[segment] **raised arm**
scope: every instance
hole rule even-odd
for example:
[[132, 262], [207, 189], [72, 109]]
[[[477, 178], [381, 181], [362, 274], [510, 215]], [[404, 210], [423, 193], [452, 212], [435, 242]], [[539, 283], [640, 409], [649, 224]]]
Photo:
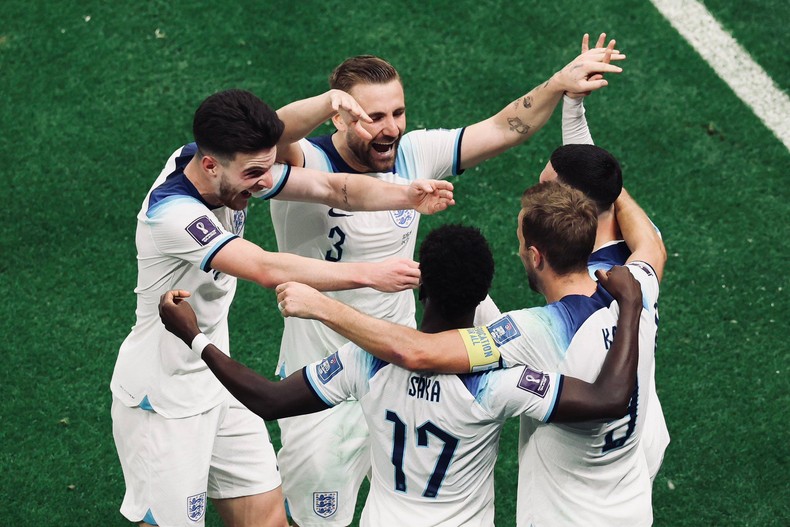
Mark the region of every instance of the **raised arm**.
[[292, 167], [288, 181], [276, 198], [281, 200], [318, 202], [347, 211], [396, 210], [413, 209], [423, 214], [431, 214], [441, 211], [454, 204], [452, 183], [442, 180], [416, 180], [407, 185], [389, 183], [367, 175], [342, 173], [328, 173], [305, 168]]
[[159, 307], [160, 316], [167, 330], [181, 339], [187, 346], [191, 346], [194, 352], [199, 354], [217, 378], [242, 404], [265, 420], [271, 420], [324, 410], [328, 407], [310, 388], [301, 370], [279, 382], [272, 382], [226, 355], [205, 337], [196, 339], [201, 333], [193, 310], [186, 300], [191, 294], [186, 291], [170, 291], [161, 296]]
[[639, 353], [638, 346], [639, 325], [642, 308], [642, 295], [639, 283], [625, 267], [616, 266], [607, 272], [599, 270], [596, 274], [600, 284], [605, 288], [617, 299], [619, 307], [619, 316], [615, 336], [597, 379], [591, 384], [566, 375], [553, 422], [566, 422], [605, 418], [610, 419], [622, 417], [627, 413], [630, 399], [635, 387]]
[[622, 69], [607, 62], [611, 60], [621, 60], [626, 57], [612, 48], [614, 44], [610, 42], [610, 47], [604, 48], [597, 47], [583, 53], [544, 83], [508, 105], [495, 115], [485, 120], [470, 126], [465, 130], [462, 142], [460, 167], [464, 169], [471, 167], [527, 140], [547, 122], [558, 102], [565, 92], [578, 93], [586, 93], [606, 86], [608, 82], [601, 77], [605, 73], [619, 73]]
[[370, 287], [383, 292], [394, 292], [416, 288], [419, 284], [420, 275], [418, 263], [406, 259], [393, 259], [382, 262], [359, 262], [355, 263], [333, 262], [304, 257], [288, 253], [269, 252], [242, 238], [237, 238], [230, 241], [217, 252], [209, 263], [211, 269], [233, 276], [254, 282], [264, 287], [273, 289], [279, 284], [291, 280], [297, 280], [324, 291]]
[[301, 139], [306, 137], [322, 123], [339, 113], [347, 126], [353, 129], [364, 140], [369, 140], [373, 137], [361, 126], [361, 121], [373, 122], [351, 95], [340, 90], [332, 89], [320, 95], [293, 102], [277, 110], [278, 117], [286, 124], [283, 135], [277, 145], [277, 160], [295, 166], [302, 166], [304, 162], [304, 154], [296, 143]]
[[638, 261], [643, 261], [651, 265], [655, 271], [659, 283], [663, 275], [664, 268], [667, 258], [666, 250], [662, 238], [647, 215], [624, 188], [614, 204], [616, 218], [624, 239], [632, 253], [627, 262]]

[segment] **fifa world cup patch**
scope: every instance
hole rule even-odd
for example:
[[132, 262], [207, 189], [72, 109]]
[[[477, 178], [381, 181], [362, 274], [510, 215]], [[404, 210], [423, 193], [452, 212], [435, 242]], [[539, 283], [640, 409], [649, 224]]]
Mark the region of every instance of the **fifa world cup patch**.
[[510, 341], [522, 335], [515, 323], [509, 315], [506, 315], [487, 327], [488, 329], [497, 345], [497, 346], [501, 346]]
[[409, 209], [404, 210], [398, 210], [390, 211], [391, 216], [394, 222], [398, 227], [402, 228], [406, 228], [410, 226], [416, 217], [416, 211]]
[[206, 499], [207, 493], [205, 492], [194, 495], [187, 498], [187, 516], [189, 520], [196, 522], [203, 518], [206, 510]]
[[338, 503], [338, 494], [337, 490], [332, 492], [317, 492], [313, 493], [313, 511], [319, 516], [323, 518], [327, 518], [333, 515], [337, 511]]
[[207, 216], [203, 215], [192, 222], [186, 227], [186, 231], [201, 245], [204, 246], [208, 244], [222, 232], [220, 230]]
[[323, 384], [325, 384], [330, 381], [333, 377], [343, 370], [343, 366], [340, 360], [337, 351], [320, 362], [320, 363], [316, 365], [316, 373]]
[[527, 366], [525, 367], [517, 386], [521, 389], [534, 394], [542, 398], [545, 396], [550, 385], [550, 376], [538, 370], [534, 370]]

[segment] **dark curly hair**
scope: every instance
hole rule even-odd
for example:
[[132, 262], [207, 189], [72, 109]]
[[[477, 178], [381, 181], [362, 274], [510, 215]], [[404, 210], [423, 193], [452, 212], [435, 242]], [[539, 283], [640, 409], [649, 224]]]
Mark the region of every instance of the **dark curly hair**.
[[494, 276], [494, 260], [487, 241], [478, 228], [460, 225], [444, 225], [430, 232], [422, 243], [419, 252], [419, 257], [422, 282], [422, 295], [429, 297], [444, 317], [453, 318], [460, 316], [475, 308], [487, 295]]

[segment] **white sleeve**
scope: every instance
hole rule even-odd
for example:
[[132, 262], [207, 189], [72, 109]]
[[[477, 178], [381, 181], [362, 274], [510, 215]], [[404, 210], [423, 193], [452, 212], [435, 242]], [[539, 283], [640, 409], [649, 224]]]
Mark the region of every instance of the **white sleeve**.
[[659, 295], [659, 284], [656, 273], [650, 264], [642, 261], [632, 261], [625, 265], [640, 284], [643, 296], [643, 303], [648, 311], [652, 311], [652, 306], [657, 302]]
[[482, 326], [502, 316], [501, 312], [489, 295], [487, 295], [483, 301], [478, 305], [475, 311], [474, 322], [474, 326]]
[[333, 406], [352, 397], [359, 399], [367, 393], [368, 389], [369, 372], [372, 371], [371, 366], [377, 359], [352, 343], [348, 343], [331, 355], [306, 366], [304, 371], [309, 385], [319, 398], [329, 406]]
[[500, 354], [502, 362], [505, 367], [511, 367], [519, 365], [531, 365], [540, 369], [555, 369], [550, 358], [557, 354], [551, 352], [560, 348], [555, 337], [549, 329], [558, 322], [551, 319], [551, 313], [542, 308], [531, 308], [522, 310], [508, 312], [498, 319], [491, 322], [486, 326]]
[[544, 422], [550, 421], [555, 411], [559, 398], [564, 377], [558, 373], [546, 373], [528, 366], [521, 366], [487, 373], [487, 384], [484, 398], [480, 402], [486, 406], [490, 406], [489, 411], [503, 419], [523, 415]]
[[253, 197], [267, 200], [276, 197], [281, 191], [287, 182], [291, 172], [291, 168], [290, 165], [277, 163], [273, 165], [270, 170], [272, 177], [272, 186], [270, 189], [266, 189], [253, 193]]
[[238, 237], [233, 233], [226, 231], [215, 215], [204, 205], [192, 197], [184, 196], [175, 196], [160, 202], [149, 210], [145, 222], [149, 229], [153, 241], [160, 254], [176, 257], [189, 262], [209, 272], [211, 259], [225, 244]]
[[584, 98], [574, 98], [564, 95], [563, 98], [562, 123], [562, 135], [563, 145], [572, 144], [594, 144], [586, 121], [585, 110], [583, 103]]
[[403, 136], [398, 151], [398, 157], [396, 163], [399, 175], [409, 180], [420, 179], [442, 179], [460, 173], [460, 146], [463, 133], [463, 129], [436, 129], [432, 130], [415, 130]]

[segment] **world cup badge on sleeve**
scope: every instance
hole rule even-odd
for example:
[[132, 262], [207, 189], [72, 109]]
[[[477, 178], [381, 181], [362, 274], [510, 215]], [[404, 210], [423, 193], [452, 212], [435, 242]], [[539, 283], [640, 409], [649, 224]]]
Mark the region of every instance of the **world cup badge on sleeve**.
[[337, 490], [332, 492], [317, 492], [313, 493], [314, 501], [313, 505], [314, 511], [317, 515], [323, 518], [327, 518], [331, 516], [336, 512], [338, 504], [338, 494]]
[[190, 521], [196, 522], [203, 518], [206, 510], [206, 497], [207, 493], [205, 492], [194, 495], [187, 498], [187, 515]]

